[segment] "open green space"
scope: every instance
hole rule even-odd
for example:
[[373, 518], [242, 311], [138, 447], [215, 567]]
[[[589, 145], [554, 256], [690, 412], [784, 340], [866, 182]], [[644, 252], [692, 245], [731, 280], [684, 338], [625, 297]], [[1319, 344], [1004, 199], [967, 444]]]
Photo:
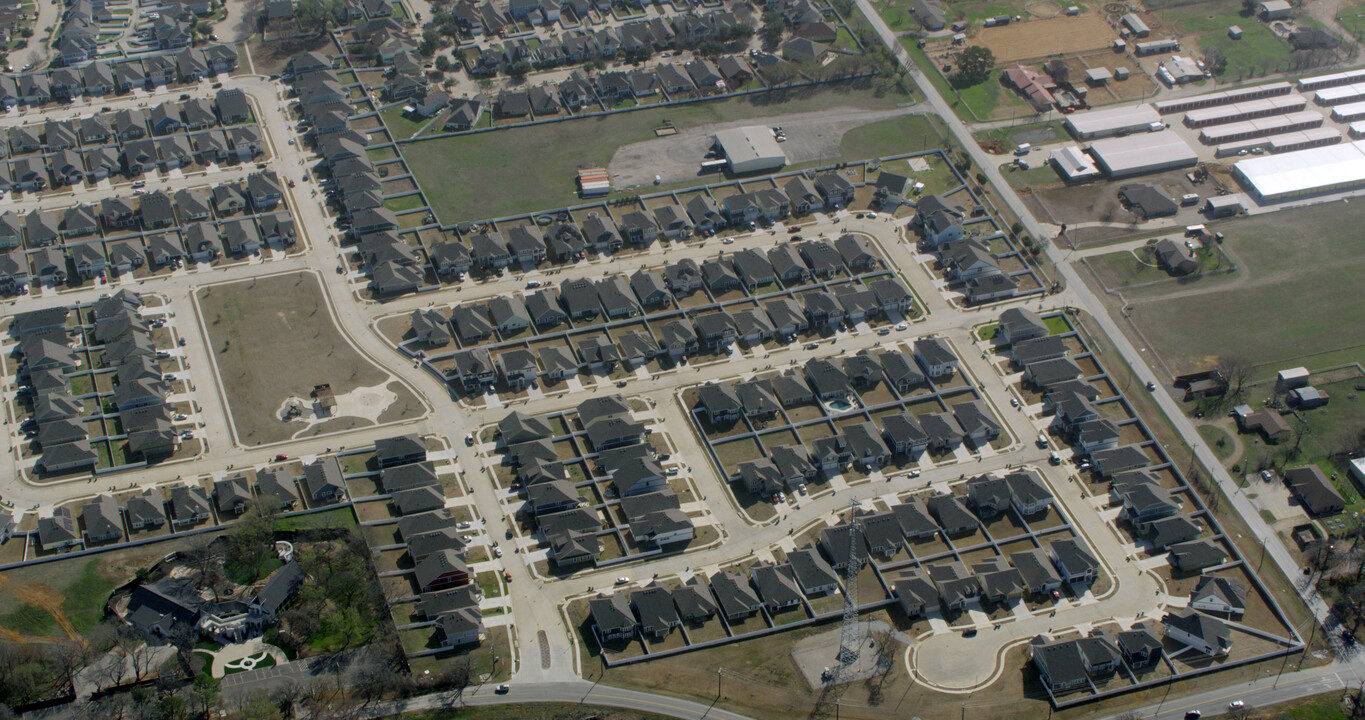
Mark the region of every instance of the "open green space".
[[[1288, 63], [1291, 47], [1279, 38], [1263, 23], [1253, 18], [1242, 17], [1238, 11], [1239, 5], [1230, 3], [1201, 3], [1167, 11], [1163, 17], [1177, 25], [1187, 38], [1183, 41], [1189, 48], [1198, 48], [1200, 57], [1211, 48], [1219, 50], [1227, 62], [1221, 77], [1225, 80], [1241, 80], [1290, 69]], [[1243, 30], [1243, 37], [1235, 40], [1228, 36], [1227, 30], [1230, 25], [1239, 25]], [[1197, 36], [1197, 40], [1187, 36]]]
[[1352, 204], [1328, 203], [1220, 223], [1214, 226], [1227, 237], [1222, 247], [1238, 268], [1234, 274], [1203, 278], [1192, 284], [1161, 283], [1124, 293], [1132, 308], [1131, 316], [1173, 372], [1178, 373], [1210, 368], [1221, 360], [1233, 360], [1253, 366], [1253, 379], [1269, 378], [1287, 363], [1316, 369], [1365, 360], [1365, 316], [1349, 298], [1358, 297], [1358, 278], [1365, 267], [1365, 237], [1358, 232], [1358, 211]]
[[850, 162], [937, 148], [942, 145], [940, 139], [947, 132], [937, 116], [908, 115], [874, 122], [851, 129], [845, 134], [840, 143], [840, 162]]
[[1365, 41], [1365, 14], [1361, 14], [1359, 5], [1344, 10], [1335, 17], [1336, 22], [1349, 33], [1358, 41]]
[[986, 81], [964, 88], [954, 89], [933, 61], [917, 44], [915, 36], [902, 36], [901, 41], [912, 59], [940, 94], [963, 120], [975, 122], [996, 119], [1025, 118], [1037, 116], [1032, 108], [1016, 94], [1005, 90], [999, 82], [999, 71], [993, 71]]
[[[887, 109], [909, 102], [911, 98], [902, 91], [878, 93], [867, 83], [847, 83], [714, 101], [687, 106], [639, 110], [612, 116], [586, 118], [471, 135], [402, 144], [404, 157], [442, 222], [512, 215], [577, 203], [575, 172], [580, 166], [606, 166], [619, 146], [654, 138], [654, 130], [667, 119], [680, 129], [715, 123], [833, 108]], [[509, 158], [525, 158], [515, 163]]]

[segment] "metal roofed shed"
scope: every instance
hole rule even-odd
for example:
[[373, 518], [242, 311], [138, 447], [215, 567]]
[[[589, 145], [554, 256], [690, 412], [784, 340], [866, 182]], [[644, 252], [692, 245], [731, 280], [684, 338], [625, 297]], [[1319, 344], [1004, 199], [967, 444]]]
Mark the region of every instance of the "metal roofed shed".
[[1187, 127], [1194, 128], [1303, 110], [1307, 104], [1306, 98], [1297, 94], [1289, 94], [1211, 107], [1190, 110], [1186, 115], [1184, 122]]
[[1111, 178], [1118, 178], [1192, 166], [1198, 162], [1198, 156], [1178, 134], [1173, 132], [1145, 133], [1119, 138], [1100, 140], [1092, 143], [1088, 149], [1097, 166]]
[[1205, 208], [1206, 212], [1213, 217], [1228, 217], [1245, 211], [1244, 198], [1239, 194], [1226, 195], [1207, 198]]
[[724, 154], [729, 163], [731, 172], [737, 174], [777, 169], [785, 166], [787, 159], [771, 131], [764, 127], [752, 126], [725, 130], [715, 134], [716, 143]]
[[1316, 194], [1345, 191], [1365, 187], [1365, 140], [1243, 160], [1234, 165], [1234, 175], [1251, 194], [1263, 201], [1274, 202]]
[[1228, 27], [1228, 36], [1233, 40], [1240, 39], [1243, 35], [1243, 29], [1237, 25], [1233, 25]]
[[1086, 70], [1086, 82], [1097, 85], [1107, 82], [1114, 76], [1109, 69], [1101, 67], [1102, 68], [1091, 68]]
[[1355, 102], [1365, 98], [1365, 81], [1350, 84], [1333, 86], [1319, 90], [1315, 96], [1315, 102], [1322, 106], [1331, 106], [1349, 102]]
[[1151, 104], [1144, 103], [1134, 106], [1095, 110], [1071, 114], [1066, 121], [1066, 128], [1078, 139], [1083, 140], [1101, 138], [1128, 132], [1145, 131], [1154, 123], [1162, 122], [1160, 115]]
[[1353, 122], [1348, 129], [1349, 134], [1354, 138], [1360, 138], [1365, 137], [1365, 122]]
[[1052, 152], [1049, 157], [1050, 161], [1067, 182], [1074, 182], [1088, 179], [1098, 176], [1100, 172], [1091, 158], [1075, 145], [1069, 145]]

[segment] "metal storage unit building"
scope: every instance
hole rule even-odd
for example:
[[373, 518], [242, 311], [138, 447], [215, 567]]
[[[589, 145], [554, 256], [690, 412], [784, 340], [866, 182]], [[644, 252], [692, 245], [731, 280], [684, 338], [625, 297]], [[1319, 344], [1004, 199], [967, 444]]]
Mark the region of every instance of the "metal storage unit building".
[[1307, 99], [1296, 93], [1291, 95], [1259, 99], [1215, 107], [1191, 110], [1186, 115], [1184, 122], [1187, 127], [1195, 128], [1281, 114], [1306, 109]]
[[1095, 141], [1089, 146], [1089, 153], [1095, 160], [1097, 165], [1111, 178], [1120, 178], [1192, 166], [1198, 162], [1198, 156], [1180, 136], [1173, 132], [1161, 132]]
[[1204, 128], [1200, 136], [1201, 142], [1210, 145], [1219, 145], [1249, 138], [1260, 137], [1321, 126], [1326, 119], [1314, 110], [1293, 113]]
[[1185, 112], [1196, 109], [1224, 105], [1269, 97], [1289, 94], [1293, 87], [1287, 82], [1276, 82], [1258, 86], [1212, 93], [1188, 98], [1182, 98], [1155, 102], [1154, 106], [1162, 114]]

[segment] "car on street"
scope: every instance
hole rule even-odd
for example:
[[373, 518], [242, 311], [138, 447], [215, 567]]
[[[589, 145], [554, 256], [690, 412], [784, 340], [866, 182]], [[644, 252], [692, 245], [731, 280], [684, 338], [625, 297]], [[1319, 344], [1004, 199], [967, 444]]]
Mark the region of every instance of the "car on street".
[[503, 576], [505, 582], [510, 583], [512, 582], [512, 576], [510, 571], [504, 571]]
[[789, 233], [796, 233], [800, 231], [800, 226], [790, 226], [786, 228]]
[[185, 440], [193, 438], [193, 430], [185, 430], [181, 432], [181, 438]]
[[276, 462], [280, 462], [288, 460], [288, 456], [285, 454], [277, 454], [274, 459]]
[[1234, 700], [1228, 704], [1228, 710], [1236, 710], [1241, 709], [1245, 707], [1245, 703], [1240, 700]]
[[667, 471], [668, 476], [677, 476], [680, 470], [678, 467], [674, 466], [675, 467], [670, 467]]
[[623, 585], [628, 584], [632, 581], [628, 576], [621, 576], [615, 579], [615, 585]]
[[1056, 466], [1061, 464], [1061, 458], [1059, 454], [1055, 451], [1050, 453], [1049, 460], [1050, 464]]
[[1045, 448], [1049, 446], [1049, 440], [1045, 432], [1040, 432], [1037, 437], [1036, 442], [1039, 448]]
[[526, 288], [529, 289], [539, 288], [541, 284], [540, 281], [533, 280], [526, 282]]
[[503, 555], [503, 550], [499, 547], [493, 547], [493, 551], [496, 558], [501, 558]]
[[1010, 403], [1012, 407], [1017, 408], [1019, 407], [1019, 402], [1017, 398], [1011, 397], [1010, 399]]
[[911, 478], [918, 478], [921, 474], [921, 470], [917, 469], [912, 469], [908, 475]]
[[891, 331], [890, 328], [881, 328], [877, 331], [877, 335], [882, 336], [889, 335]]
[[178, 345], [182, 347], [186, 346], [187, 342], [186, 338], [181, 337], [178, 342]]
[[496, 691], [499, 694], [507, 694], [510, 690], [510, 685], [505, 683], [504, 683], [497, 686]]
[[1186, 712], [1184, 716], [1184, 720], [1199, 720], [1202, 715], [1201, 711], [1197, 710], [1191, 710]]
[[813, 350], [818, 348], [818, 343], [810, 343], [805, 345], [804, 349], [809, 350]]
[[1054, 589], [1051, 593], [1052, 598], [1055, 600], [1061, 600], [1061, 594], [1059, 590]]
[[722, 239], [722, 244], [729, 245], [729, 244], [733, 244], [734, 242], [733, 238], [727, 238], [729, 237]]
[[214, 83], [211, 87], [211, 89], [221, 89], [223, 85], [223, 83], [219, 82], [218, 83]]
[[900, 323], [895, 326], [896, 331], [905, 331], [909, 326], [905, 323]]
[[475, 437], [472, 433], [468, 433], [465, 438], [465, 442], [468, 447], [474, 445]]

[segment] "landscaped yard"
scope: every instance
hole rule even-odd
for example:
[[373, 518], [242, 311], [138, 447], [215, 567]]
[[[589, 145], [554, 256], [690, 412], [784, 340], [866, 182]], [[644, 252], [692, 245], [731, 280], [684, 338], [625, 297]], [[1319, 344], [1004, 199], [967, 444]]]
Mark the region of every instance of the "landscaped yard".
[[[654, 138], [654, 130], [667, 118], [681, 129], [706, 124], [833, 108], [888, 109], [908, 101], [907, 95], [899, 92], [877, 96], [873, 90], [841, 85], [819, 89], [761, 95], [758, 101], [750, 98], [720, 100], [688, 106], [641, 110], [608, 117], [596, 117], [401, 145], [406, 163], [415, 174], [442, 223], [524, 213], [576, 203], [575, 170], [581, 166], [606, 166], [617, 147]], [[531, 165], [506, 160], [513, 157], [535, 158]]]
[[404, 114], [404, 104], [398, 104], [380, 111], [380, 116], [394, 139], [398, 140], [410, 138], [419, 130], [431, 120], [428, 118], [422, 118], [416, 115], [410, 116]]

